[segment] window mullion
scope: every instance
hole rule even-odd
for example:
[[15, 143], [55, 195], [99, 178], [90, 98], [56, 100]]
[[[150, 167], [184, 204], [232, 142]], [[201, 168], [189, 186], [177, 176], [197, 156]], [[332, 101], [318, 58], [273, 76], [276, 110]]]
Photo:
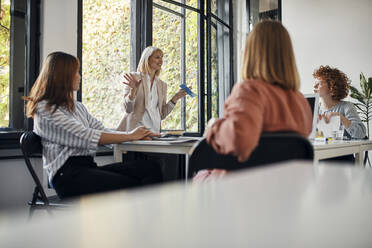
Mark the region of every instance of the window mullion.
[[144, 27], [143, 31], [140, 33], [142, 33], [142, 37], [144, 37], [144, 41], [143, 39], [141, 43], [142, 45], [142, 51], [147, 47], [152, 45], [152, 38], [153, 40], [152, 31], [153, 33], [152, 26], [152, 10], [153, 12], [152, 0], [144, 0], [146, 1], [142, 1], [145, 3], [143, 7], [142, 18], [142, 25], [140, 26]]
[[[78, 13], [77, 14], [78, 16], [77, 21], [78, 19], [77, 26], [77, 31], [78, 35], [77, 40], [77, 57], [78, 57], [80, 61], [80, 65], [79, 72], [81, 76], [82, 74], [82, 66], [83, 62], [82, 57], [82, 46], [83, 18], [83, 0], [78, 0], [78, 10], [77, 8]], [[80, 87], [78, 91], [77, 92], [77, 101], [82, 101], [82, 77], [80, 80]]]
[[[186, 82], [186, 18], [185, 20], [186, 13], [185, 8], [181, 8], [181, 12], [183, 16], [181, 19], [181, 69], [181, 84], [185, 84]], [[182, 130], [186, 130], [186, 102], [185, 98], [182, 98], [181, 103], [181, 128]], [[185, 3], [185, 0], [183, 0], [182, 3]]]
[[[29, 93], [37, 77], [39, 72], [40, 54], [40, 46], [39, 42], [40, 38], [40, 0], [36, 1], [27, 1], [26, 30], [26, 69], [25, 92]], [[33, 122], [31, 118], [25, 118], [24, 124], [25, 130], [32, 130], [33, 126]]]
[[204, 7], [204, 0], [199, 0], [199, 3], [198, 1], [200, 12], [198, 18], [199, 27], [198, 34], [198, 49], [199, 47], [198, 65], [199, 71], [198, 69], [199, 89], [199, 125], [199, 130], [200, 134], [203, 134], [205, 129], [205, 55], [205, 30]]
[[234, 58], [234, 51], [233, 46], [234, 48], [233, 35], [233, 17], [232, 8], [233, 10], [232, 0], [228, 0], [229, 2], [229, 12], [228, 19], [229, 17], [229, 22], [232, 28], [230, 29], [229, 40], [229, 46], [230, 50], [229, 54], [230, 66], [230, 79], [229, 92], [230, 92], [234, 84], [234, 62], [233, 64]]
[[211, 41], [212, 43], [211, 34], [211, 4], [208, 0], [206, 4], [207, 8], [207, 22], [206, 29], [207, 35], [206, 33], [207, 41], [207, 80], [206, 84], [207, 90], [207, 120], [211, 119], [212, 115], [212, 77], [211, 52]]

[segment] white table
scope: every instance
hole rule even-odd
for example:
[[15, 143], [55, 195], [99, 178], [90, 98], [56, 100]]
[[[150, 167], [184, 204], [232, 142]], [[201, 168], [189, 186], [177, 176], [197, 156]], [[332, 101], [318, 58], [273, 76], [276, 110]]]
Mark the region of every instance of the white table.
[[[171, 143], [164, 141], [154, 141], [138, 141], [126, 142], [114, 146], [114, 158], [116, 162], [122, 162], [122, 154], [128, 151], [147, 152], [177, 154], [184, 154], [186, 158], [185, 167], [186, 182], [189, 168], [189, 157], [193, 151], [193, 147], [197, 141], [191, 141], [183, 143]], [[344, 140], [336, 140], [331, 143], [319, 142], [312, 142], [314, 150], [314, 164], [319, 164], [319, 160], [337, 157], [345, 155], [356, 154], [355, 165], [363, 166], [364, 151], [372, 150], [372, 140], [352, 140], [348, 141]], [[202, 139], [202, 137], [190, 137], [190, 139]]]
[[[154, 140], [148, 141], [142, 140], [136, 141], [126, 142], [119, 144], [114, 145], [114, 158], [115, 162], [122, 162], [122, 154], [129, 151], [142, 152], [164, 153], [171, 154], [181, 154], [185, 155], [185, 179], [187, 182], [187, 178], [189, 166], [189, 157], [192, 153], [192, 149], [196, 142], [203, 138], [201, 137], [180, 137], [178, 141], [162, 141]], [[183, 140], [188, 142], [180, 142]]]
[[55, 218], [35, 218], [30, 222], [19, 220], [16, 215], [0, 214], [0, 247], [113, 247], [236, 247], [372, 247], [372, 170], [351, 166], [329, 166], [322, 164], [316, 167], [310, 162], [292, 162], [231, 174], [222, 180], [216, 181], [201, 185], [170, 184], [144, 190], [123, 191], [84, 199], [70, 212], [56, 212]]
[[352, 140], [348, 141], [344, 140], [338, 141], [340, 140], [335, 140], [330, 143], [318, 142], [313, 142], [314, 152], [314, 163], [317, 164], [319, 163], [319, 160], [324, 159], [332, 158], [345, 155], [354, 154], [356, 155], [355, 164], [361, 166], [363, 166], [364, 151], [372, 150], [372, 140]]

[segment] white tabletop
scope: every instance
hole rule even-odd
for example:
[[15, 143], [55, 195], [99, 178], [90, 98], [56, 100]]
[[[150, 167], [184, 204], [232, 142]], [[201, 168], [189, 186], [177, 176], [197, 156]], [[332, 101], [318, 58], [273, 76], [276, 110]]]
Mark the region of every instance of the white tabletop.
[[[114, 158], [116, 162], [122, 162], [122, 153], [130, 151], [143, 152], [165, 153], [170, 154], [183, 154], [187, 156], [191, 155], [194, 146], [198, 141], [202, 139], [202, 137], [179, 137], [174, 139], [164, 140], [151, 140], [149, 141], [143, 140], [124, 142], [123, 143], [114, 145]], [[188, 156], [185, 163], [188, 164]]]
[[316, 150], [320, 150], [330, 148], [350, 147], [354, 146], [367, 145], [372, 145], [372, 140], [334, 140], [330, 142], [320, 142], [312, 141], [312, 143], [315, 151]]
[[63, 213], [52, 219], [40, 219], [26, 223], [7, 216], [0, 218], [0, 247], [31, 247], [51, 246], [56, 247], [372, 247], [372, 171], [358, 167], [337, 165], [323, 165], [315, 166], [306, 162], [293, 162], [285, 164], [261, 168], [230, 175], [222, 180], [199, 185], [172, 184], [142, 191], [122, 192], [84, 199], [74, 211]]
[[372, 150], [372, 140], [334, 140], [330, 142], [317, 142], [312, 141], [314, 149], [314, 163], [317, 165], [320, 159], [325, 159], [352, 154], [355, 154], [355, 164], [360, 166], [364, 165], [363, 161], [365, 151]]

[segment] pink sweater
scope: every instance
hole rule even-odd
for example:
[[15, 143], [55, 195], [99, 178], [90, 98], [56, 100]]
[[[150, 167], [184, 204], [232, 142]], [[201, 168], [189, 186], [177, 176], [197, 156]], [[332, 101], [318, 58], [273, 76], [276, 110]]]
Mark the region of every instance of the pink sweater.
[[238, 161], [244, 161], [248, 159], [251, 153], [258, 144], [259, 139], [262, 132], [289, 131], [293, 131], [307, 137], [310, 133], [312, 129], [312, 113], [309, 103], [299, 91], [285, 90], [280, 87], [258, 80], [247, 80], [234, 86], [231, 94], [225, 102], [224, 111], [224, 117], [216, 120], [207, 132], [207, 141], [218, 153], [225, 154], [232, 154], [238, 157]]

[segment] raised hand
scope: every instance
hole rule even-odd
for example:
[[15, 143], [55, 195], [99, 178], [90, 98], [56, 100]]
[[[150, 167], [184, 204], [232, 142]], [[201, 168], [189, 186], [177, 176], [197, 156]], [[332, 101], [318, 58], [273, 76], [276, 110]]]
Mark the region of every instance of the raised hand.
[[125, 73], [124, 76], [124, 78], [127, 80], [122, 83], [128, 86], [132, 89], [137, 89], [140, 84], [142, 80], [137, 80], [135, 76], [129, 73]]
[[124, 79], [125, 77], [126, 81], [121, 82], [131, 88], [130, 95], [130, 99], [133, 99], [135, 96], [137, 92], [137, 90], [142, 81], [143, 80], [137, 80], [134, 75], [133, 75], [129, 73], [125, 73], [124, 75]]

